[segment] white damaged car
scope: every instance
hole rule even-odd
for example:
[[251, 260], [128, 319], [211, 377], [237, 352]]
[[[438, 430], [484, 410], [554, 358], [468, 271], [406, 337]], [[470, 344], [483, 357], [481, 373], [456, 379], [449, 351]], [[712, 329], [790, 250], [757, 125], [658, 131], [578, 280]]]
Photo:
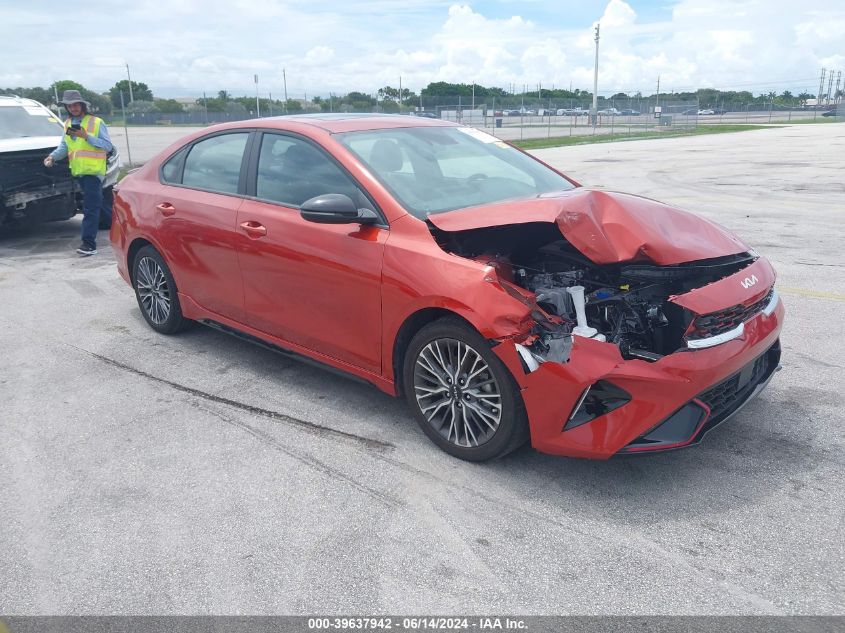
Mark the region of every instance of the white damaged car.
[[[13, 96], [0, 96], [0, 224], [38, 222], [69, 219], [81, 210], [81, 191], [72, 180], [66, 160], [50, 170], [43, 165], [43, 158], [57, 147], [64, 132], [63, 124], [55, 114], [37, 101]], [[106, 177], [103, 182], [104, 196], [110, 197], [119, 172], [119, 159], [116, 149], [108, 157]]]

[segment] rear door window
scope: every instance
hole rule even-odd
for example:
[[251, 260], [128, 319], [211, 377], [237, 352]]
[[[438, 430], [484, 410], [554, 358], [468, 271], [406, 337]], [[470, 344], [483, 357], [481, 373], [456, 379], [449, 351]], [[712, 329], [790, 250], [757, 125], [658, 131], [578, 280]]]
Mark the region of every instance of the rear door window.
[[181, 185], [188, 187], [223, 193], [237, 194], [239, 185], [244, 153], [249, 135], [248, 131], [214, 136], [198, 142], [192, 146], [185, 160]]

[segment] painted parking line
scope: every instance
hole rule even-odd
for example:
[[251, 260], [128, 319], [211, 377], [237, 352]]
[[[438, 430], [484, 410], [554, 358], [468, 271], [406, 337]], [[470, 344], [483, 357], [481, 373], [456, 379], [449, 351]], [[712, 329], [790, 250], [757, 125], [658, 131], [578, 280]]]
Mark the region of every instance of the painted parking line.
[[784, 287], [778, 286], [777, 288], [779, 293], [808, 297], [826, 299], [845, 302], [845, 295], [829, 292], [798, 288]]

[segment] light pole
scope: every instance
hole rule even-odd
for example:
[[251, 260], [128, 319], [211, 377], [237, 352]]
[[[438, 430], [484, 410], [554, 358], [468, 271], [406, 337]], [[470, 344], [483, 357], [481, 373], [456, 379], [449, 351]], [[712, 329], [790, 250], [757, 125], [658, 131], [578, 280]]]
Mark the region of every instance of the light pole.
[[256, 91], [256, 118], [260, 118], [260, 105], [259, 101], [258, 82], [258, 75], [254, 73], [254, 79]]
[[597, 23], [595, 29], [595, 55], [594, 78], [594, 85], [591, 115], [593, 126], [595, 128], [597, 121], [597, 92], [598, 70], [599, 51], [600, 29], [600, 23]]
[[287, 112], [287, 105], [288, 97], [286, 83], [286, 70], [287, 69], [283, 68], [283, 74], [284, 92], [284, 96], [285, 100], [284, 107], [283, 109], [286, 114]]
[[133, 96], [131, 79], [129, 67], [128, 63], [126, 63], [127, 76], [128, 80], [129, 96], [129, 100], [131, 104], [134, 100]]

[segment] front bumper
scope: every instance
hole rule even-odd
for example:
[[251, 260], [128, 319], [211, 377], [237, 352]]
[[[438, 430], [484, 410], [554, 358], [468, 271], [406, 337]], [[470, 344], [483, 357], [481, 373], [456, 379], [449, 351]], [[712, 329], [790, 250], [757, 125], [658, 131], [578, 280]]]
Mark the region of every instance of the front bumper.
[[[528, 416], [532, 445], [539, 451], [552, 454], [599, 459], [606, 459], [618, 453], [666, 450], [696, 443], [710, 430], [733, 415], [765, 387], [778, 365], [780, 350], [778, 343], [784, 312], [782, 303], [779, 299], [773, 311], [760, 314], [746, 322], [741, 336], [711, 348], [682, 350], [654, 362], [623, 359], [615, 345], [575, 336], [568, 363], [545, 362], [532, 372], [525, 372], [513, 344], [500, 344], [493, 349], [511, 371], [520, 387]], [[577, 427], [564, 430], [565, 425], [585, 390], [600, 380], [610, 382], [632, 395], [629, 403]], [[700, 407], [703, 415], [663, 426], [687, 406]]]
[[685, 447], [699, 443], [707, 432], [736, 415], [741, 409], [765, 388], [780, 366], [779, 362], [781, 353], [780, 344], [777, 340], [772, 347], [759, 357], [731, 376], [694, 398], [654, 428], [636, 439], [619, 452], [624, 454], [665, 451]]

